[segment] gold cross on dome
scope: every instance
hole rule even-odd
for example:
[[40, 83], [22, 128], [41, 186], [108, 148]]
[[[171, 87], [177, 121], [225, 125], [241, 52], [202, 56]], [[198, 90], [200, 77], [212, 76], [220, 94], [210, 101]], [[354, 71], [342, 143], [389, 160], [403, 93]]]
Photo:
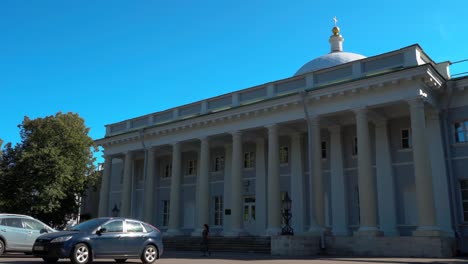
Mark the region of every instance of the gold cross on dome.
[[337, 25], [338, 20], [337, 20], [336, 16], [333, 17], [335, 28]]

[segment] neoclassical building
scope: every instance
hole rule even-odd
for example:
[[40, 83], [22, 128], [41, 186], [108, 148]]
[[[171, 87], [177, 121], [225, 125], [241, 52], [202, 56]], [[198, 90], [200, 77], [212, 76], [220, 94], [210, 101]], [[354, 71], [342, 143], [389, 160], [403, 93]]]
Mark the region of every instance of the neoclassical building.
[[[359, 249], [348, 246], [347, 251], [359, 253], [362, 249], [377, 255], [428, 255], [420, 247], [441, 256], [449, 255], [456, 237], [465, 236], [464, 224], [468, 219], [468, 93], [468, 78], [450, 78], [449, 62], [435, 63], [417, 44], [371, 57], [343, 51], [340, 30], [335, 25], [330, 38], [331, 52], [306, 63], [292, 77], [256, 86], [166, 110], [107, 125], [105, 137], [96, 141], [104, 149], [105, 163], [100, 193], [99, 216], [112, 215], [112, 209], [118, 209], [120, 215], [142, 219], [161, 228], [167, 236], [198, 236], [204, 223], [210, 224], [215, 235], [232, 237], [247, 235], [276, 237], [282, 229], [282, 201], [286, 193], [292, 200], [292, 225], [295, 235], [288, 241], [326, 235], [328, 245], [338, 251], [349, 243], [359, 245]], [[384, 248], [389, 243], [402, 254], [387, 254], [393, 247]], [[407, 245], [417, 246], [413, 253]], [[272, 241], [272, 251], [277, 250]]]

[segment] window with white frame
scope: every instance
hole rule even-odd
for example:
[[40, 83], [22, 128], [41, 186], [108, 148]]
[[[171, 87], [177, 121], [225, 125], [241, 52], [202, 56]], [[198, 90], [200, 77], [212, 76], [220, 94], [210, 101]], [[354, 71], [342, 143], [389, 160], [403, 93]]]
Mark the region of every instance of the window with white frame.
[[167, 178], [171, 177], [172, 173], [172, 163], [166, 163], [164, 166], [163, 171], [164, 169], [163, 174], [163, 178]]
[[189, 160], [187, 166], [186, 176], [187, 175], [196, 175], [197, 173], [197, 160]]
[[169, 215], [170, 201], [168, 200], [162, 200], [162, 207], [163, 211], [162, 216], [162, 226], [168, 226], [169, 224]]
[[454, 124], [455, 134], [455, 142], [457, 143], [468, 142], [468, 120], [464, 120], [464, 121], [455, 122]]
[[326, 159], [327, 157], [327, 146], [326, 141], [322, 141], [321, 144], [321, 157], [322, 159]]
[[221, 196], [214, 196], [214, 225], [219, 226], [223, 225], [223, 197]]
[[408, 149], [412, 148], [412, 141], [411, 134], [411, 130], [407, 128], [403, 128], [405, 129], [401, 129], [401, 148], [404, 149]]
[[358, 153], [358, 146], [357, 137], [354, 137], [353, 143], [352, 146], [352, 156], [356, 156]]
[[463, 221], [468, 222], [468, 180], [461, 180], [460, 183], [461, 196], [462, 200], [463, 214]]
[[245, 152], [244, 155], [244, 168], [254, 168], [254, 164], [255, 160], [254, 153], [252, 152]]
[[285, 165], [287, 165], [289, 161], [289, 150], [287, 146], [281, 146], [280, 149], [279, 153], [280, 159], [280, 164]]
[[214, 160], [214, 171], [217, 172], [222, 171], [224, 168], [224, 156], [216, 156]]

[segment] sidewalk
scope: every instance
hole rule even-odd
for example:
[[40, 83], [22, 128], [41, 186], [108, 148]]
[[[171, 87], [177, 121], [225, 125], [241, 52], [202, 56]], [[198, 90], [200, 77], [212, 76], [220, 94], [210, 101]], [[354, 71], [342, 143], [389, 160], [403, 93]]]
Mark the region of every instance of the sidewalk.
[[437, 259], [429, 258], [387, 258], [365, 257], [344, 257], [322, 256], [291, 257], [287, 256], [273, 256], [265, 254], [249, 253], [245, 253], [215, 252], [209, 257], [203, 257], [200, 252], [192, 251], [177, 251], [171, 250], [165, 252], [161, 259], [157, 263], [163, 264], [188, 263], [194, 264], [217, 263], [227, 264], [234, 263], [245, 263], [246, 260], [251, 264], [274, 264], [297, 264], [301, 263], [318, 264], [327, 264], [338, 263], [342, 264], [365, 263], [395, 264], [414, 263], [468, 263], [468, 258], [465, 257], [461, 258]]

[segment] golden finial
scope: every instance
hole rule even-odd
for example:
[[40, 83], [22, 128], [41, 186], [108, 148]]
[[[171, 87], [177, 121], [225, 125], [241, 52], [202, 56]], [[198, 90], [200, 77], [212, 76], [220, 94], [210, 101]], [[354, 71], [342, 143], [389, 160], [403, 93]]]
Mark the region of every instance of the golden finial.
[[338, 20], [337, 19], [335, 15], [333, 19], [334, 21], [334, 26], [332, 30], [333, 35], [337, 36], [340, 35], [340, 29], [337, 25]]

